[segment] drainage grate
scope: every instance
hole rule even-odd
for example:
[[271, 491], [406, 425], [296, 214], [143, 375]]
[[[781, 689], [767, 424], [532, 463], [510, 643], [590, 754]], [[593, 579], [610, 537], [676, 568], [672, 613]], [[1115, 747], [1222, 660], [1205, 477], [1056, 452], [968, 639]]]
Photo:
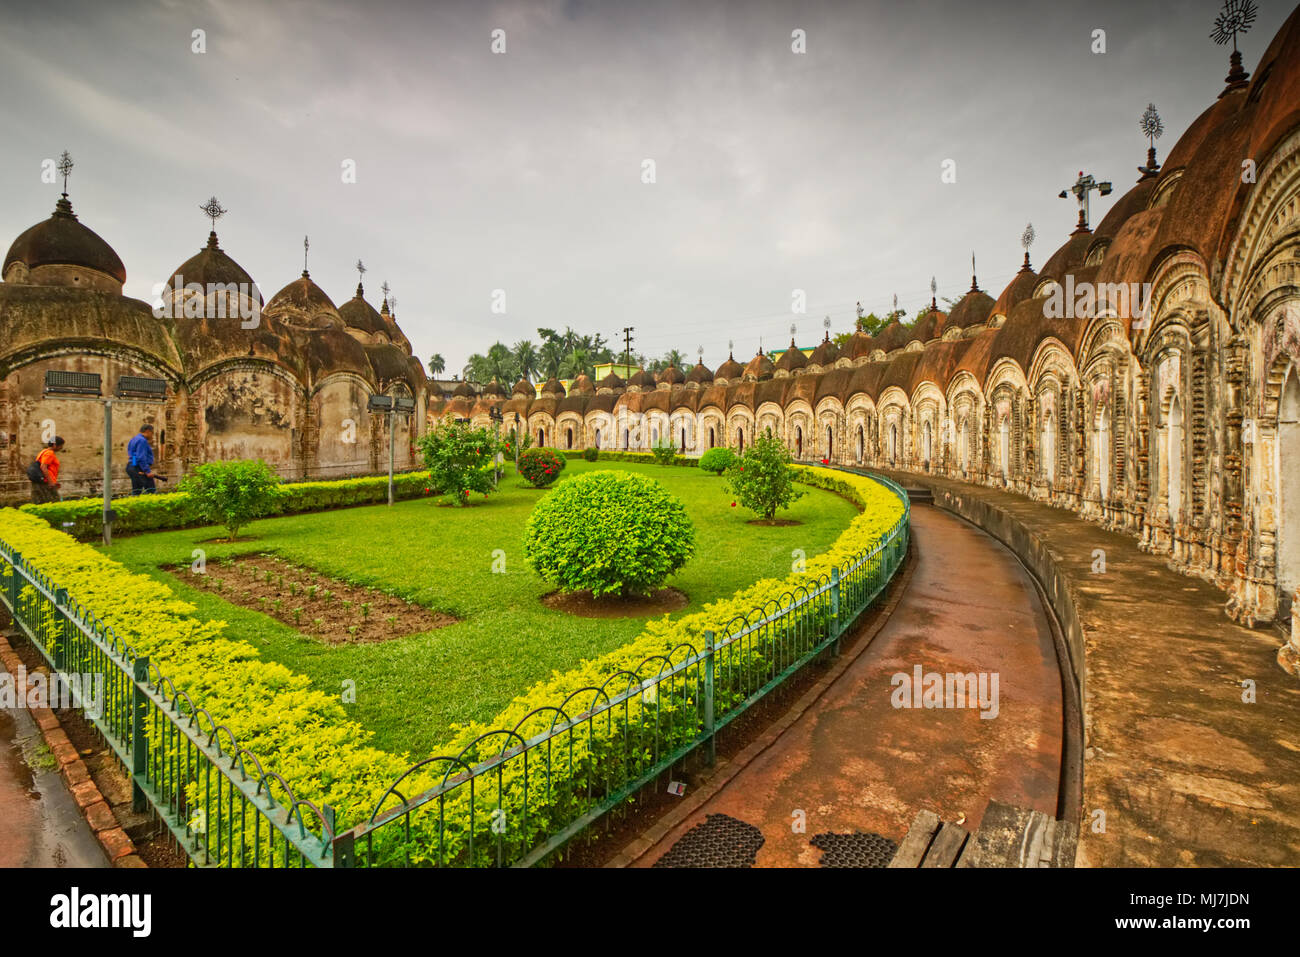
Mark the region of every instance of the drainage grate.
[[748, 868], [754, 865], [757, 853], [765, 840], [758, 828], [738, 819], [722, 814], [709, 814], [705, 821], [690, 830], [678, 840], [668, 852], [655, 863], [653, 867], [696, 868]]
[[819, 865], [830, 868], [886, 868], [897, 852], [898, 846], [894, 841], [874, 833], [855, 832], [846, 834], [828, 833], [818, 834], [811, 839], [810, 844], [824, 852]]

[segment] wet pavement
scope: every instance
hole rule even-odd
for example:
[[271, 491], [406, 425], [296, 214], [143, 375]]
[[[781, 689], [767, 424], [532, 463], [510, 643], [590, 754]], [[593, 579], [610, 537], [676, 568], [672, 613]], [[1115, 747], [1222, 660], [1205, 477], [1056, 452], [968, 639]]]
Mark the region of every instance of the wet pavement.
[[104, 851], [72, 797], [30, 714], [24, 709], [0, 709], [0, 867], [108, 867]]
[[[878, 633], [811, 706], [763, 750], [632, 864], [649, 867], [709, 814], [724, 814], [759, 828], [763, 838], [754, 866], [817, 866], [824, 852], [811, 844], [816, 835], [871, 832], [899, 842], [919, 809], [926, 808], [974, 833], [991, 799], [1056, 815], [1060, 777], [1063, 727], [1061, 679], [1050, 625], [1031, 578], [1010, 551], [986, 534], [942, 510], [916, 505], [912, 512], [915, 561], [907, 587]], [[905, 695], [895, 675], [914, 676], [918, 664], [923, 673], [984, 673], [990, 702], [993, 675], [997, 674], [997, 717], [981, 718], [980, 707], [896, 707], [896, 699], [924, 705], [925, 697]]]
[[[1248, 629], [1232, 622], [1224, 613], [1226, 594], [1211, 583], [1173, 571], [1167, 557], [1141, 552], [1135, 539], [1018, 495], [941, 478], [885, 473], [907, 485], [925, 485], [963, 511], [978, 503], [1001, 512], [1033, 538], [1068, 586], [1082, 632], [1087, 674], [1082, 809], [1077, 866], [1297, 866], [1300, 857], [1300, 683], [1275, 663], [1283, 637], [1271, 628]], [[1095, 554], [1105, 553], [1105, 572], [1094, 573]]]

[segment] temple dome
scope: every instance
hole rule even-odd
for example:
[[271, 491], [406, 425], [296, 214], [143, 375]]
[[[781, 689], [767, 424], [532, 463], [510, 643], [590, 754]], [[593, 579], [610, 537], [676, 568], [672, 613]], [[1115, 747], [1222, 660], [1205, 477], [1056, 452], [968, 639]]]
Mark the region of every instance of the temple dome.
[[290, 325], [311, 329], [345, 325], [337, 308], [329, 297], [310, 277], [308, 271], [304, 270], [301, 276], [278, 291], [265, 306], [264, 312]]
[[363, 286], [359, 282], [354, 297], [338, 308], [338, 314], [349, 329], [361, 331], [372, 337], [381, 337], [377, 341], [391, 341], [391, 334], [388, 325], [378, 311], [365, 300]]
[[729, 354], [728, 360], [721, 364], [714, 374], [715, 381], [730, 383], [740, 378], [744, 371], [744, 367], [734, 360], [734, 354]]
[[[43, 285], [84, 286], [118, 294], [126, 280], [125, 267], [113, 248], [97, 234], [79, 222], [65, 193], [49, 218], [29, 228], [17, 237], [9, 249], [0, 272], [6, 281]], [[103, 279], [96, 283], [91, 276], [82, 277], [78, 272], [49, 271], [33, 274], [33, 270], [59, 266], [72, 267], [76, 270], [87, 270]]]
[[536, 397], [536, 390], [532, 384], [525, 378], [521, 378], [513, 387], [512, 392], [512, 396], [522, 396], [530, 399]]
[[686, 376], [687, 383], [701, 386], [711, 384], [714, 379], [714, 375], [703, 363], [701, 358]]
[[775, 371], [775, 366], [769, 357], [761, 351], [743, 368], [742, 379], [752, 381], [763, 381], [773, 378]]
[[808, 359], [796, 345], [792, 337], [790, 346], [781, 356], [775, 365], [775, 371], [791, 374], [803, 369], [808, 365]]
[[[256, 287], [250, 275], [219, 246], [217, 234], [211, 231], [206, 246], [176, 269], [167, 281], [167, 286], [174, 289], [178, 284], [185, 285], [195, 283], [205, 286], [218, 284], [227, 285], [233, 284], [252, 289]], [[259, 290], [257, 296], [258, 302], [263, 301]]]

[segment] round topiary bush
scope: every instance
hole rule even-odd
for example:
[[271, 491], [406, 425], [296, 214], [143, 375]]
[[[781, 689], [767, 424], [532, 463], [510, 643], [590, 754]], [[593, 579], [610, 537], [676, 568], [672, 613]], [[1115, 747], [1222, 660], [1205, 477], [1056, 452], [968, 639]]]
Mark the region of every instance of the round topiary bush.
[[519, 456], [518, 471], [532, 486], [539, 488], [548, 486], [554, 482], [566, 465], [562, 456], [551, 448], [532, 448], [522, 451]]
[[682, 502], [652, 479], [636, 473], [600, 470], [571, 478], [554, 490], [535, 507], [525, 527], [524, 548], [530, 562], [542, 577], [566, 591], [590, 591], [593, 596], [646, 594], [659, 586], [695, 553], [695, 530]]
[[736, 455], [731, 449], [724, 447], [716, 447], [708, 450], [701, 456], [698, 467], [703, 470], [719, 475], [736, 462]]
[[588, 447], [584, 449], [582, 454], [584, 459], [589, 462], [595, 462], [598, 458], [599, 450], [595, 447]]

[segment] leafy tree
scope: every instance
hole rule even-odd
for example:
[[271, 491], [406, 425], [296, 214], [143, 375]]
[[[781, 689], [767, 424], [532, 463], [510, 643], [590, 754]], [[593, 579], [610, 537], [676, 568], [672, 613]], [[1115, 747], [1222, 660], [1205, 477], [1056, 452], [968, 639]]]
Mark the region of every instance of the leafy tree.
[[530, 340], [522, 340], [515, 343], [513, 350], [513, 356], [520, 378], [533, 381], [537, 375], [539, 362], [538, 351]]
[[695, 530], [682, 502], [649, 477], [631, 472], [601, 470], [580, 475], [562, 482], [535, 507], [525, 527], [524, 546], [528, 559], [541, 576], [567, 591], [591, 590], [592, 596], [645, 594], [655, 588], [686, 563], [695, 552]]
[[502, 446], [493, 432], [486, 428], [473, 428], [447, 416], [435, 428], [419, 438], [416, 444], [430, 473], [430, 485], [451, 496], [453, 505], [464, 506], [471, 492], [486, 494], [493, 490], [495, 457]]
[[446, 365], [444, 358], [441, 354], [434, 354], [428, 361], [428, 368], [432, 377], [437, 378], [445, 371]]
[[562, 344], [557, 340], [553, 339], [545, 342], [539, 350], [539, 360], [541, 375], [547, 378], [559, 376], [560, 368], [566, 357]]
[[796, 470], [791, 466], [792, 458], [784, 443], [774, 436], [764, 433], [756, 439], [726, 472], [728, 486], [739, 502], [746, 508], [769, 520], [773, 519], [778, 508], [787, 508], [805, 493], [795, 484]]
[[533, 486], [539, 488], [550, 486], [564, 469], [566, 464], [564, 457], [553, 449], [539, 447], [521, 451], [518, 464], [518, 472]]
[[263, 461], [259, 459], [210, 462], [198, 465], [180, 484], [178, 489], [189, 494], [206, 520], [225, 527], [231, 540], [236, 537], [240, 529], [253, 520], [270, 512], [285, 494], [279, 476]]

